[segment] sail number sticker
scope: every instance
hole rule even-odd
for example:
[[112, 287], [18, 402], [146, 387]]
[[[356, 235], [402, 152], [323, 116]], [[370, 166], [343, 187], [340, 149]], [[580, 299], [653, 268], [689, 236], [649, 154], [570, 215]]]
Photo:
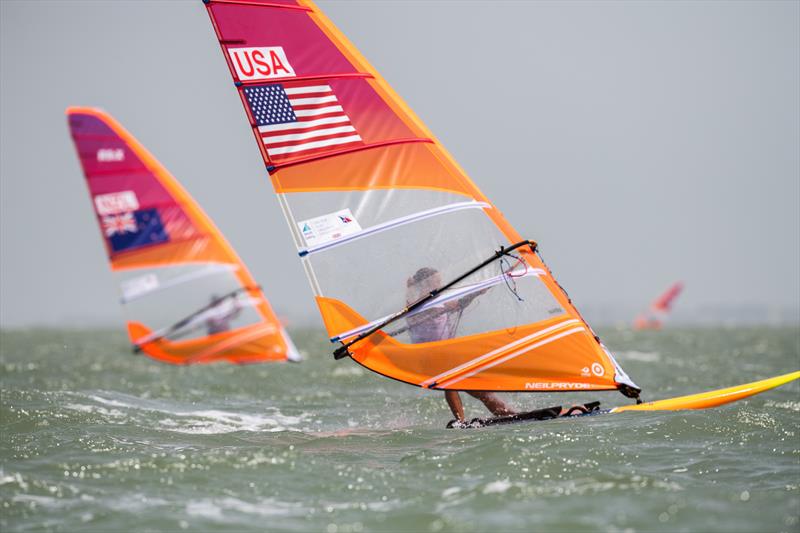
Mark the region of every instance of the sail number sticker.
[[277, 46], [273, 47], [251, 47], [229, 48], [228, 53], [239, 80], [264, 80], [278, 78], [294, 77], [295, 73], [282, 47]]
[[298, 222], [298, 228], [303, 236], [307, 246], [311, 247], [333, 241], [348, 235], [352, 235], [363, 230], [349, 209], [344, 209], [337, 212]]
[[108, 162], [120, 162], [125, 160], [125, 151], [121, 148], [99, 148], [96, 153], [96, 160], [101, 163]]
[[111, 215], [138, 210], [139, 204], [137, 197], [134, 191], [127, 190], [111, 193], [98, 195], [94, 196], [94, 201], [96, 208], [98, 214], [102, 216]]

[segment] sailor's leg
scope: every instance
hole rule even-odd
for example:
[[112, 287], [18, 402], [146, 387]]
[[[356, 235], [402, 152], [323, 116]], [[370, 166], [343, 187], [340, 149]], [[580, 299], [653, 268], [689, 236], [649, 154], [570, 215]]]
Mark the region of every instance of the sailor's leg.
[[496, 416], [514, 415], [517, 412], [512, 409], [495, 394], [490, 392], [480, 391], [469, 391], [468, 394], [481, 401], [490, 412]]
[[446, 400], [455, 418], [459, 421], [464, 421], [464, 415], [463, 406], [458, 391], [445, 390], [445, 396]]

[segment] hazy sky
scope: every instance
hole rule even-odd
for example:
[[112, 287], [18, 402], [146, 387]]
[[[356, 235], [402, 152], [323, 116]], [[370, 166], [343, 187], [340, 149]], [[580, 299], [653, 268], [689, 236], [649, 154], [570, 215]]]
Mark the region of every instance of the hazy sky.
[[[408, 102], [522, 235], [539, 241], [543, 256], [580, 308], [643, 306], [674, 279], [687, 281], [683, 307], [752, 305], [797, 308], [800, 294], [800, 2], [713, 2], [320, 2], [321, 7]], [[0, 325], [121, 323], [122, 313], [63, 112], [68, 105], [98, 106], [110, 112], [164, 163], [216, 222], [252, 270], [279, 314], [299, 319], [315, 316], [317, 310], [201, 0], [166, 2], [21, 2], [0, 1]]]

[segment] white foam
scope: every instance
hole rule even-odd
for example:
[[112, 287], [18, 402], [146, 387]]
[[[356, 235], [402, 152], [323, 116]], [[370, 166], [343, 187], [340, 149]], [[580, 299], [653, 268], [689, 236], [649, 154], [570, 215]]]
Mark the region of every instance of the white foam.
[[65, 404], [65, 408], [81, 412], [96, 414], [117, 418], [125, 417], [125, 414], [121, 411], [117, 409], [107, 409], [103, 407], [78, 404]]
[[225, 515], [227, 511], [239, 514], [255, 515], [263, 517], [284, 516], [304, 514], [303, 506], [298, 503], [281, 502], [273, 499], [265, 499], [255, 502], [249, 502], [233, 497], [228, 497], [216, 500], [198, 500], [187, 502], [186, 511], [189, 516], [200, 517], [218, 521], [229, 520]]
[[[242, 431], [269, 432], [297, 430], [295, 427], [307, 420], [309, 415], [292, 416], [284, 415], [273, 407], [265, 407], [265, 414], [235, 412], [212, 409], [186, 409], [165, 407], [152, 400], [134, 399], [131, 403], [107, 398], [91, 393], [87, 398], [106, 406], [144, 411], [164, 415], [163, 419], [156, 421], [160, 428], [179, 433], [192, 434], [221, 434]], [[121, 417], [127, 415], [118, 409], [106, 409], [102, 407], [73, 404], [69, 404], [68, 407], [81, 411]]]
[[487, 484], [483, 490], [483, 494], [504, 493], [514, 485], [507, 479], [492, 482]]
[[275, 411], [268, 416], [213, 410], [197, 410], [199, 411], [172, 412], [173, 418], [169, 418], [159, 421], [160, 426], [174, 432], [193, 434], [212, 434], [229, 433], [239, 431], [278, 431], [291, 430], [291, 426], [295, 426], [303, 422], [305, 417], [286, 416]]

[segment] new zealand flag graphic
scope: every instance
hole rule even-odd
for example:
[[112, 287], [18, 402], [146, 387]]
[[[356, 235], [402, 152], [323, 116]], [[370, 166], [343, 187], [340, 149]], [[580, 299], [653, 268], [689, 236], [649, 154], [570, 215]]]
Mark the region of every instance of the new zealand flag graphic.
[[102, 218], [103, 227], [109, 243], [113, 252], [123, 252], [154, 244], [169, 242], [169, 237], [164, 229], [157, 208], [134, 211], [117, 215], [111, 215]]

